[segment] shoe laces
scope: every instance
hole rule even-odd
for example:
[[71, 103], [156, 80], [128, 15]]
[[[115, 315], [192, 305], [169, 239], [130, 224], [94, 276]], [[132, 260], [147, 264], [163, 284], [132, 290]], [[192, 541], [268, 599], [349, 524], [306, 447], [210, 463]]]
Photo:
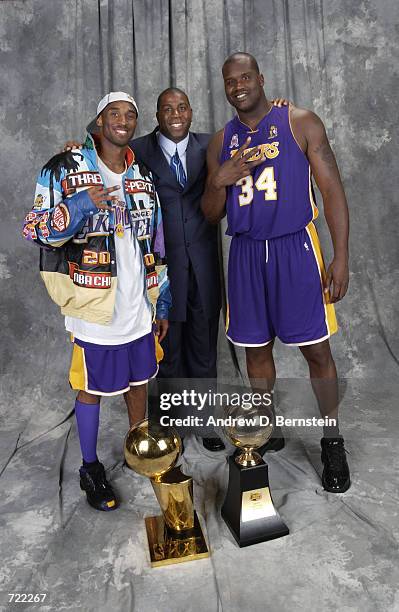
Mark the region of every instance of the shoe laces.
[[109, 490], [110, 486], [106, 479], [106, 476], [104, 467], [101, 463], [98, 467], [97, 465], [96, 468], [88, 471], [88, 473], [92, 480], [96, 489], [101, 488], [104, 490]]

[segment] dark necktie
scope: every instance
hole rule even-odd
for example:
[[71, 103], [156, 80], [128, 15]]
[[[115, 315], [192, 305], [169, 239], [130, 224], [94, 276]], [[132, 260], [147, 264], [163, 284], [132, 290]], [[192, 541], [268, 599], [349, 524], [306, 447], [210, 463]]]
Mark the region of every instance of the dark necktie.
[[180, 158], [178, 154], [177, 147], [175, 153], [171, 159], [170, 166], [175, 176], [177, 181], [183, 190], [185, 186], [187, 181], [187, 180], [183, 165]]

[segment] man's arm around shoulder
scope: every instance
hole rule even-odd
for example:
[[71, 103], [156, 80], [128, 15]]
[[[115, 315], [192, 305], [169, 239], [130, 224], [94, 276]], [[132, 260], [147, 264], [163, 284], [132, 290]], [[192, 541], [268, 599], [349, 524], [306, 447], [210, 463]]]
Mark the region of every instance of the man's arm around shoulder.
[[205, 189], [201, 202], [201, 206], [204, 216], [210, 223], [217, 224], [225, 214], [226, 188], [221, 183], [218, 177], [218, 172], [220, 168], [219, 158], [223, 140], [223, 129], [214, 135], [211, 139], [208, 146], [206, 159], [208, 172]]

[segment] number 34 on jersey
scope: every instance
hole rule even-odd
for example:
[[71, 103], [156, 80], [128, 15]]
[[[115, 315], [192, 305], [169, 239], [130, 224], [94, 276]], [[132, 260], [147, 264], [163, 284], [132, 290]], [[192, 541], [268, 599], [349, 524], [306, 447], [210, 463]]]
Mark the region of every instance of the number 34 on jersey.
[[238, 180], [236, 183], [237, 186], [241, 186], [241, 193], [238, 197], [240, 207], [241, 206], [245, 206], [252, 203], [254, 195], [254, 189], [260, 192], [264, 192], [264, 197], [265, 201], [272, 201], [277, 200], [277, 184], [274, 175], [274, 169], [273, 165], [268, 167], [265, 167], [254, 184], [252, 174]]

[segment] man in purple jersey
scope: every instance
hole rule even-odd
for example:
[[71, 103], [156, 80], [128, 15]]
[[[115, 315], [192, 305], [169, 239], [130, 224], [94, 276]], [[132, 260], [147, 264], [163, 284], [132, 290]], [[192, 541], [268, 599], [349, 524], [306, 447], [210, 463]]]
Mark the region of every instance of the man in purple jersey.
[[[234, 344], [245, 347], [248, 375], [253, 387], [259, 387], [261, 379], [269, 391], [274, 385], [276, 374], [272, 351], [276, 335], [285, 344], [299, 347], [308, 363], [313, 388], [317, 398], [321, 414], [335, 421], [335, 425], [325, 426], [322, 440], [323, 486], [329, 492], [344, 492], [350, 487], [350, 474], [345, 454], [344, 441], [338, 429], [338, 389], [337, 374], [328, 339], [337, 329], [333, 303], [343, 298], [348, 288], [348, 243], [349, 221], [347, 204], [337, 165], [321, 120], [310, 111], [293, 107], [275, 109], [265, 96], [263, 76], [254, 57], [245, 53], [235, 53], [224, 62], [223, 69], [226, 96], [238, 115], [215, 135], [207, 148], [208, 180], [202, 203], [203, 211], [209, 222], [217, 223], [227, 213], [228, 235], [232, 236], [228, 270], [228, 308], [226, 330], [227, 336]], [[334, 249], [334, 257], [326, 272], [315, 226], [312, 221], [318, 216], [311, 180], [312, 173], [322, 194], [325, 214]], [[284, 445], [281, 439], [275, 441], [275, 450]]]

